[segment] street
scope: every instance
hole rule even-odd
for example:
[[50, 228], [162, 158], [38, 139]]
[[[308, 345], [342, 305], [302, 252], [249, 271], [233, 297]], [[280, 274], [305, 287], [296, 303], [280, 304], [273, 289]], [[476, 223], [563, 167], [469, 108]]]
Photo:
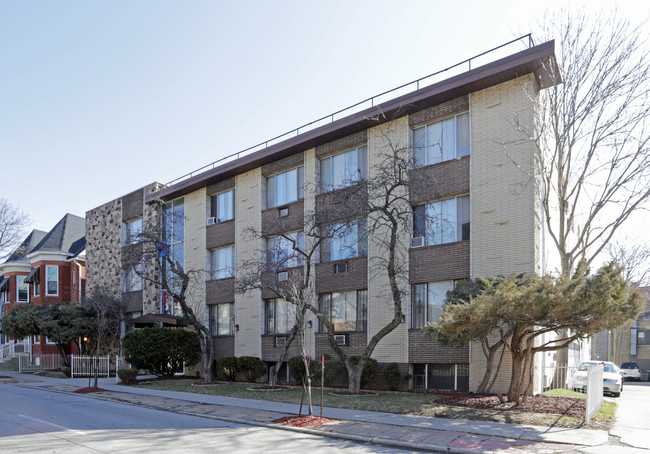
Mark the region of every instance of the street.
[[145, 408], [73, 395], [57, 393], [0, 383], [0, 453], [76, 453], [97, 452], [101, 453], [126, 452], [185, 452], [190, 453], [235, 451], [240, 452], [298, 452], [325, 453], [346, 450], [357, 452], [407, 452], [374, 445], [367, 445], [288, 431], [249, 426]]

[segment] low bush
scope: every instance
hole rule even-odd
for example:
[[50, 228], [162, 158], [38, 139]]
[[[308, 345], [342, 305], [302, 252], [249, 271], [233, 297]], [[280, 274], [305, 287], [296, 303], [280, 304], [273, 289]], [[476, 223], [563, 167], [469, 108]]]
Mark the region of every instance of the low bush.
[[127, 369], [122, 369], [118, 371], [118, 377], [124, 384], [129, 385], [137, 383], [137, 376], [140, 370], [136, 369], [129, 368]]
[[[305, 368], [302, 356], [296, 356], [289, 358], [288, 363], [289, 372], [294, 378], [298, 383], [304, 383], [306, 378]], [[309, 365], [309, 370], [312, 383], [320, 379], [320, 361], [311, 361]]]
[[215, 365], [216, 370], [216, 374], [219, 379], [224, 380], [235, 381], [237, 372], [239, 371], [238, 366], [237, 358], [233, 356], [229, 356], [217, 359]]
[[399, 369], [399, 365], [393, 362], [388, 364], [384, 369], [383, 374], [384, 379], [388, 385], [390, 390], [394, 391], [398, 390], [402, 378]]
[[256, 357], [248, 356], [244, 356], [237, 358], [237, 364], [239, 371], [243, 373], [245, 376], [246, 381], [253, 382], [263, 375], [266, 371], [266, 366], [262, 360]]
[[61, 372], [68, 378], [72, 377], [71, 376], [71, 367], [67, 366], [62, 366], [61, 368]]
[[183, 370], [183, 365], [192, 366], [200, 360], [201, 349], [198, 337], [195, 332], [187, 330], [166, 329], [154, 327], [130, 331], [123, 339], [123, 345], [127, 361], [136, 369], [142, 369], [152, 374], [167, 376], [171, 376]]
[[[372, 380], [376, 376], [377, 366], [377, 361], [371, 358], [368, 358], [365, 364], [361, 375], [360, 384], [362, 388]], [[358, 364], [361, 358], [360, 356], [352, 356], [349, 358], [351, 363], [355, 365]]]

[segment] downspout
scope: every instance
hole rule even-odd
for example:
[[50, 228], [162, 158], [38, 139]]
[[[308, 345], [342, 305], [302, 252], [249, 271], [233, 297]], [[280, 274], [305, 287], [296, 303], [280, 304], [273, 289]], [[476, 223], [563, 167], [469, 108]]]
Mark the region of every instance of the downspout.
[[78, 262], [76, 258], [74, 259], [73, 259], [78, 268], [78, 280], [77, 278], [78, 286], [78, 301], [76, 302], [80, 303], [81, 302], [82, 292], [81, 273], [81, 266]]

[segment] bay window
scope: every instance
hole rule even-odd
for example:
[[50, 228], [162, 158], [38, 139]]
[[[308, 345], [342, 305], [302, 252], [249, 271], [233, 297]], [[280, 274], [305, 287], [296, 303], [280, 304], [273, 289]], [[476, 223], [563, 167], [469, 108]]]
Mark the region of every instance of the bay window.
[[414, 207], [413, 231], [413, 238], [424, 237], [427, 245], [435, 245], [465, 240], [469, 240], [470, 234], [470, 214], [469, 195], [456, 198], [433, 202], [428, 204], [420, 205]]
[[[365, 331], [367, 328], [367, 290], [328, 293], [320, 295], [320, 311], [334, 324], [335, 332], [346, 331]], [[321, 325], [321, 331], [326, 331], [326, 329]]]
[[223, 222], [229, 220], [234, 219], [234, 189], [232, 189], [213, 196], [211, 196], [211, 217], [216, 217], [218, 222]]
[[304, 198], [304, 169], [302, 166], [268, 177], [267, 180], [267, 208], [271, 208], [276, 206], [280, 206], [295, 202]]
[[28, 285], [25, 281], [26, 276], [16, 276], [17, 292], [17, 302], [28, 302]]
[[413, 130], [413, 141], [415, 166], [418, 167], [430, 165], [456, 158], [462, 157], [470, 154], [469, 127], [469, 113], [464, 113], [447, 119], [430, 124], [424, 126]]
[[442, 281], [412, 285], [411, 324], [411, 328], [416, 329], [422, 328], [427, 323], [432, 323], [436, 321], [443, 312], [447, 291], [454, 289], [454, 281]]
[[212, 336], [229, 336], [234, 335], [234, 303], [223, 303], [209, 306], [210, 328], [210, 332]]
[[235, 262], [235, 245], [215, 249], [210, 251], [210, 279], [220, 279], [229, 278], [234, 276]]
[[320, 182], [322, 191], [326, 192], [351, 185], [367, 177], [367, 146], [360, 146], [360, 147], [330, 156], [324, 158], [320, 160]]

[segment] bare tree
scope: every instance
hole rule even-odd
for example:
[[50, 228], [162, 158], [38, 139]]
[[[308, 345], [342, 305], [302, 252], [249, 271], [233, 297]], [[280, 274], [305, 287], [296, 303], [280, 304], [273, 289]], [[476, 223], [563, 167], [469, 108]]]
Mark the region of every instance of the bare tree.
[[[636, 289], [648, 285], [648, 281], [650, 277], [650, 247], [643, 244], [633, 245], [626, 239], [622, 241], [615, 241], [608, 246], [608, 253], [611, 259], [616, 261], [619, 265], [623, 267], [623, 276], [630, 287]], [[622, 342], [625, 335], [629, 336], [629, 331], [632, 321], [611, 329], [607, 334], [608, 344], [608, 351], [612, 354], [608, 359], [619, 365], [622, 361]]]
[[556, 15], [546, 14], [541, 25], [543, 38], [556, 38], [560, 47], [557, 58], [546, 69], [557, 84], [532, 97], [536, 105], [538, 130], [533, 130], [516, 120], [514, 125], [538, 146], [537, 169], [530, 175], [541, 182], [541, 198], [547, 232], [559, 255], [561, 273], [569, 277], [581, 258], [589, 264], [605, 249], [615, 234], [634, 212], [645, 207], [650, 196], [650, 124], [650, 57], [644, 41], [646, 24], [635, 26], [615, 13], [589, 14], [585, 12], [573, 15], [565, 11]]
[[213, 382], [213, 365], [215, 357], [213, 339], [204, 317], [196, 314], [204, 314], [204, 302], [194, 296], [194, 291], [205, 281], [206, 269], [185, 269], [175, 250], [176, 240], [184, 237], [180, 229], [184, 229], [185, 217], [184, 212], [173, 211], [170, 204], [158, 200], [152, 205], [152, 209], [157, 211], [160, 216], [155, 216], [145, 225], [135, 239], [135, 243], [124, 249], [123, 257], [123, 269], [125, 273], [134, 272], [144, 280], [157, 286], [161, 292], [162, 303], [172, 307], [177, 304], [183, 317], [197, 333], [201, 345], [203, 382]]
[[6, 199], [2, 198], [0, 201], [0, 259], [5, 258], [17, 247], [24, 238], [25, 234], [25, 229], [31, 222], [29, 216], [17, 208], [11, 205]]

